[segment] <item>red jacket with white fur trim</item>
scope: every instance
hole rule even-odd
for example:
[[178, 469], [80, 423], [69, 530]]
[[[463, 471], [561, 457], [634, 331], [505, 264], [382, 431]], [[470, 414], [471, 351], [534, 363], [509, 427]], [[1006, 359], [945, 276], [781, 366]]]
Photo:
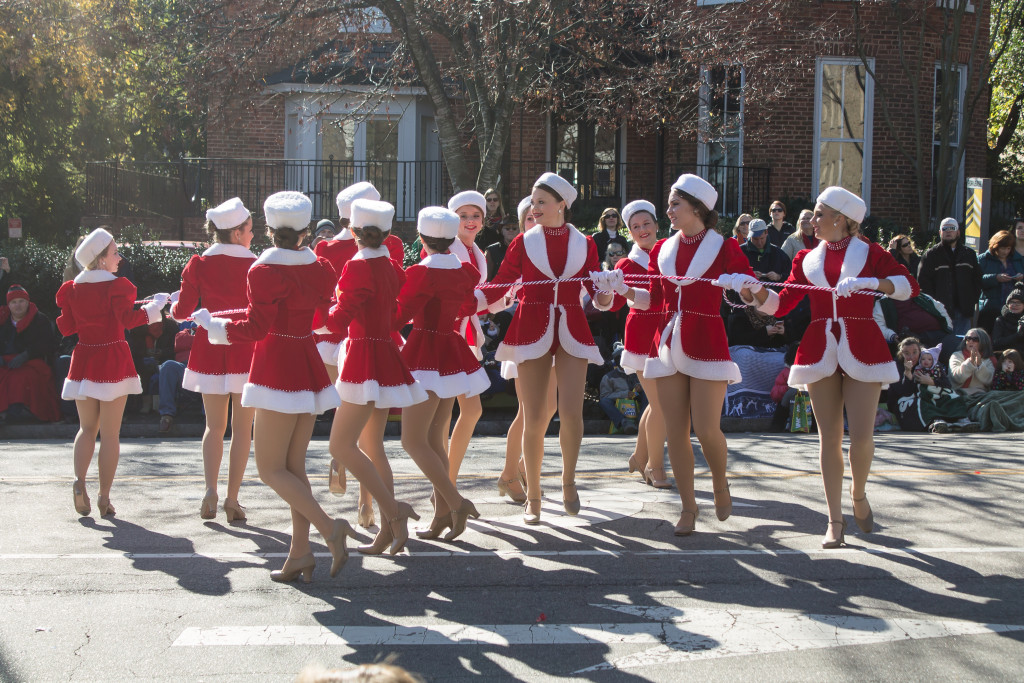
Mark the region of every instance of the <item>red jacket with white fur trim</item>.
[[[620, 361], [621, 367], [629, 374], [644, 370], [646, 361], [652, 354], [652, 342], [663, 325], [664, 312], [661, 308], [653, 309], [649, 306], [641, 308], [634, 302], [631, 306], [625, 322], [624, 347]], [[647, 275], [651, 254], [634, 244], [627, 258], [620, 259], [615, 268], [623, 271], [627, 279], [626, 284], [636, 290], [647, 290], [639, 297], [642, 306], [650, 286], [646, 280], [638, 280], [628, 281], [631, 275]], [[616, 311], [629, 302], [624, 296], [616, 294], [610, 310]]]
[[[835, 299], [835, 320], [833, 316], [833, 294], [826, 291], [811, 291], [784, 287], [779, 294], [771, 293], [759, 310], [770, 315], [782, 316], [791, 311], [805, 296], [810, 298], [812, 320], [800, 343], [789, 377], [789, 386], [802, 386], [832, 375], [839, 368], [855, 379], [867, 382], [880, 382], [884, 385], [899, 381], [899, 372], [881, 332], [872, 315], [875, 297], [857, 293]], [[903, 265], [899, 264], [884, 248], [857, 238], [848, 238], [836, 243], [822, 242], [814, 249], [797, 252], [787, 283], [833, 288], [846, 277], [889, 279], [895, 287], [892, 299], [906, 300], [919, 294], [920, 288]]]

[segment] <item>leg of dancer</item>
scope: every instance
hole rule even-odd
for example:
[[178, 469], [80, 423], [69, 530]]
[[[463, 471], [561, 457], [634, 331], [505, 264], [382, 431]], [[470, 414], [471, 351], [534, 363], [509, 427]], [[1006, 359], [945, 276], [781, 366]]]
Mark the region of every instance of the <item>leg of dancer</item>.
[[[372, 462], [381, 478], [394, 495], [394, 486], [393, 473], [384, 448], [383, 441], [390, 409], [375, 409], [366, 425], [360, 434], [358, 442], [360, 448]], [[367, 487], [360, 486], [359, 491], [357, 524], [369, 530], [375, 523], [373, 511], [373, 497]]]
[[78, 511], [83, 514], [88, 514], [89, 502], [85, 487], [85, 478], [95, 450], [95, 442], [98, 433], [100, 440], [98, 463], [99, 491], [98, 506], [101, 516], [113, 515], [117, 512], [110, 503], [109, 497], [119, 460], [119, 433], [127, 396], [121, 396], [109, 401], [101, 401], [90, 398], [76, 400], [80, 419], [80, 427], [74, 442], [74, 459], [76, 502], [76, 507], [81, 507], [78, 492], [84, 500], [84, 507]]
[[470, 396], [460, 395], [458, 399], [460, 413], [450, 437], [448, 450], [449, 470], [449, 475], [453, 483], [455, 483], [463, 460], [476, 426], [482, 415], [482, 405], [479, 395]]
[[[499, 479], [498, 486], [500, 495], [509, 495], [513, 502], [521, 504], [526, 501], [526, 479], [525, 464], [522, 460], [525, 416], [521, 398], [518, 403], [517, 413], [508, 430], [505, 449], [505, 464]], [[557, 381], [555, 373], [549, 373], [547, 396], [547, 410], [546, 425], [550, 423], [557, 409]]]
[[243, 407], [240, 402], [241, 394], [202, 394], [206, 423], [202, 444], [206, 493], [201, 506], [201, 518], [212, 519], [216, 516], [219, 473], [223, 455], [223, 440], [230, 414], [232, 434], [229, 450], [228, 485], [224, 508], [228, 521], [245, 520], [244, 508], [238, 503], [238, 495], [249, 457], [252, 437], [252, 423], [256, 409]]
[[670, 488], [664, 469], [664, 458], [666, 435], [665, 422], [657, 389], [656, 381], [646, 379], [642, 372], [637, 372], [638, 377], [648, 401], [648, 405], [643, 414], [639, 428], [636, 452], [637, 456], [630, 465], [630, 470], [639, 469], [647, 483], [659, 488]]

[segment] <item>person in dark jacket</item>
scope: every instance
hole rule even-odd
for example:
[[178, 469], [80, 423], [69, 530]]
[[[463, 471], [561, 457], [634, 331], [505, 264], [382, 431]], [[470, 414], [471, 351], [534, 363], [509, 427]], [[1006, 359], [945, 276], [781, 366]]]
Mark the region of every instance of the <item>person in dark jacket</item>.
[[788, 236], [794, 233], [795, 229], [793, 225], [785, 220], [787, 212], [785, 204], [777, 200], [771, 204], [769, 213], [771, 220], [768, 233], [768, 238], [772, 245], [780, 249]]
[[617, 243], [621, 245], [625, 253], [629, 253], [632, 243], [620, 232], [626, 228], [618, 211], [614, 208], [608, 207], [602, 213], [597, 232], [592, 235], [592, 239], [597, 247], [598, 261], [605, 261], [607, 245], [611, 243]]
[[921, 258], [911, 237], [905, 234], [899, 234], [892, 238], [889, 243], [888, 248], [889, 253], [900, 263], [906, 267], [910, 273], [916, 276], [918, 272]]
[[747, 257], [752, 269], [759, 280], [773, 282], [781, 282], [786, 280], [790, 273], [792, 265], [790, 260], [780, 248], [771, 243], [769, 239], [769, 228], [763, 220], [755, 219], [750, 223], [749, 238], [740, 248]]
[[1024, 305], [1024, 289], [1016, 288], [1009, 294], [1000, 315], [994, 323], [993, 348], [998, 351], [1013, 349], [1024, 354]]
[[519, 223], [517, 218], [512, 215], [508, 215], [503, 221], [500, 227], [501, 236], [499, 241], [489, 245], [484, 249], [485, 259], [487, 266], [487, 272], [486, 276], [488, 281], [492, 280], [497, 273], [506, 253], [508, 246], [511, 242], [519, 233]]
[[6, 294], [6, 306], [0, 307], [0, 422], [5, 421], [9, 410], [15, 406], [42, 421], [57, 421], [62, 417], [58, 408], [56, 388], [51, 366], [58, 342], [51, 322], [31, 301], [27, 291], [19, 285], [12, 284]]
[[941, 242], [926, 251], [921, 260], [917, 276], [922, 291], [942, 303], [951, 317], [955, 334], [964, 335], [971, 326], [975, 309], [981, 290], [981, 272], [975, 252], [961, 243], [959, 225], [954, 218], [944, 218], [940, 225]]

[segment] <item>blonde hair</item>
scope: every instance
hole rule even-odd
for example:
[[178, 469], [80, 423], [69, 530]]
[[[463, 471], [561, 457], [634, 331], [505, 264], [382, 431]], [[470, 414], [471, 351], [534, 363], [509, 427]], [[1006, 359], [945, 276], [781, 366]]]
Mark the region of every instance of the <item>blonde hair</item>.
[[735, 224], [732, 230], [733, 236], [739, 238], [739, 228], [741, 223], [746, 219], [748, 226], [749, 231], [749, 222], [753, 220], [753, 216], [747, 213], [743, 213], [738, 216]]

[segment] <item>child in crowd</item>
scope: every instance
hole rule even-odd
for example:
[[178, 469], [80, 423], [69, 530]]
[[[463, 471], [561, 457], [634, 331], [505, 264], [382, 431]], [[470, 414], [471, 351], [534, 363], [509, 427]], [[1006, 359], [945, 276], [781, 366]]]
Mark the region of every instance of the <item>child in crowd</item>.
[[940, 380], [946, 377], [946, 370], [939, 362], [942, 347], [941, 343], [935, 347], [930, 349], [924, 349], [920, 356], [919, 363], [914, 369], [915, 373], [920, 372], [925, 375], [929, 376], [934, 380]]
[[1000, 367], [995, 372], [991, 388], [995, 390], [1024, 390], [1024, 360], [1018, 351], [1012, 349], [1003, 352]]

